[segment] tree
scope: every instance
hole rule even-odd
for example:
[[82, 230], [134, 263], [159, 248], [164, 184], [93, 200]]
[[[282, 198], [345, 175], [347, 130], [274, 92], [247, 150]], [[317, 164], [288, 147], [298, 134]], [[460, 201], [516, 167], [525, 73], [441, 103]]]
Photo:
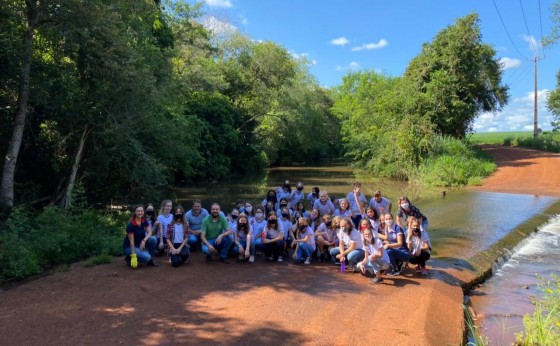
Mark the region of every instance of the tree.
[[501, 110], [508, 100], [508, 87], [501, 83], [502, 71], [494, 49], [489, 45], [483, 43], [477, 14], [473, 13], [457, 20], [455, 24], [446, 28], [438, 33], [432, 42], [424, 44], [421, 53], [411, 61], [405, 72], [404, 79], [416, 87], [422, 95], [419, 106], [436, 126], [437, 131], [442, 134], [462, 138], [472, 130], [472, 124], [478, 115], [483, 112], [493, 112]]

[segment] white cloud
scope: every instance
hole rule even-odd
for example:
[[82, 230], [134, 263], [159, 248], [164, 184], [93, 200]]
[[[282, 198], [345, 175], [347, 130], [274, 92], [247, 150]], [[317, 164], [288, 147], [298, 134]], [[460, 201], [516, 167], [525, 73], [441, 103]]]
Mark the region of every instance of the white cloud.
[[354, 71], [359, 69], [360, 67], [359, 63], [352, 61], [349, 65], [345, 66], [337, 66], [336, 69], [337, 71], [344, 70]]
[[[528, 91], [525, 95], [514, 98], [501, 112], [491, 113], [484, 113], [479, 116], [473, 124], [473, 129], [477, 132], [495, 132], [518, 131], [532, 131], [534, 124], [534, 91]], [[552, 128], [550, 124], [553, 119], [552, 115], [548, 110], [546, 106], [546, 97], [549, 91], [546, 89], [538, 90], [538, 126], [546, 131]]]
[[248, 23], [248, 21], [245, 17], [241, 16], [240, 15], [241, 23], [242, 25], [246, 26]]
[[341, 37], [330, 40], [330, 44], [337, 46], [344, 46], [350, 42], [348, 39], [343, 36]]
[[383, 48], [389, 44], [387, 40], [385, 39], [381, 39], [376, 43], [372, 43], [362, 44], [361, 46], [353, 47], [352, 50], [353, 51], [370, 50]]
[[538, 55], [538, 50], [543, 47], [542, 46], [540, 42], [532, 36], [526, 35], [525, 34], [521, 36], [523, 40], [528, 43], [528, 50], [532, 51], [535, 55]]
[[300, 54], [293, 51], [289, 51], [290, 55], [296, 59], [299, 60], [304, 60], [306, 61], [308, 65], [315, 65], [317, 64], [317, 60], [309, 58], [308, 53], [302, 53]]
[[237, 31], [237, 27], [233, 25], [226, 22], [221, 21], [218, 19], [212, 16], [206, 18], [203, 22], [203, 26], [217, 35], [227, 34], [231, 34]]
[[499, 60], [503, 70], [506, 70], [512, 68], [516, 68], [520, 66], [521, 65], [521, 61], [520, 60], [515, 58], [504, 57]]
[[231, 1], [229, 0], [206, 0], [205, 3], [209, 6], [216, 7], [229, 8], [233, 7], [233, 5]]

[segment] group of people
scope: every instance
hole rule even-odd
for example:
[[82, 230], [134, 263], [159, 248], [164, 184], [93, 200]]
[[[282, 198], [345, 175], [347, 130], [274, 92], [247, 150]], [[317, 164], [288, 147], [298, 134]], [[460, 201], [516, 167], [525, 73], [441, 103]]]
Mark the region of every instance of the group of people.
[[170, 200], [163, 200], [157, 216], [153, 205], [137, 206], [127, 227], [123, 246], [127, 264], [135, 269], [139, 262], [158, 267], [153, 255], [166, 252], [173, 267], [177, 267], [189, 261], [190, 252], [200, 248], [210, 262], [216, 255], [220, 262], [228, 264], [231, 256], [237, 256], [240, 261], [254, 262], [257, 251], [263, 253], [266, 260], [282, 262], [291, 258], [297, 263], [310, 264], [314, 258], [321, 262], [330, 261], [345, 270], [359, 272], [366, 276], [370, 276], [373, 283], [383, 282], [382, 275], [397, 276], [407, 262], [416, 265], [416, 271], [428, 276], [426, 261], [430, 258], [432, 247], [427, 231], [429, 219], [405, 196], [399, 198], [395, 219], [392, 213], [392, 203], [377, 190], [369, 201], [361, 190], [361, 184], [357, 181], [344, 199], [330, 198], [327, 192], [314, 186], [310, 194], [303, 193], [304, 185], [300, 181], [293, 190], [288, 179], [282, 185], [268, 191], [262, 203], [255, 205], [251, 202], [238, 200], [234, 209], [226, 215], [217, 203], [212, 204], [209, 213], [198, 200], [193, 201], [192, 208], [186, 212], [181, 205], [174, 206]]

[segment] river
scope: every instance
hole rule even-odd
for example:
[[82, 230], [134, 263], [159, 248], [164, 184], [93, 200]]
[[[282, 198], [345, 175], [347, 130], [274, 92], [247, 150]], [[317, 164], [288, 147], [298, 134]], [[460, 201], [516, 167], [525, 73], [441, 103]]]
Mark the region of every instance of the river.
[[[466, 263], [476, 261], [478, 267], [491, 267], [495, 263], [485, 263], [480, 254], [496, 246], [525, 222], [541, 214], [559, 199], [553, 197], [458, 190], [448, 191], [444, 194], [442, 189], [427, 190], [400, 182], [376, 179], [362, 173], [358, 174], [348, 167], [341, 165], [334, 165], [326, 167], [280, 167], [269, 169], [258, 175], [248, 176], [231, 181], [201, 184], [176, 188], [177, 200], [189, 209], [193, 199], [200, 199], [204, 207], [209, 208], [211, 203], [218, 202], [226, 213], [232, 209], [237, 199], [248, 200], [260, 205], [268, 189], [279, 186], [285, 179], [289, 179], [293, 187], [300, 181], [304, 183], [306, 195], [315, 185], [340, 199], [351, 191], [353, 182], [357, 180], [362, 181], [362, 190], [369, 200], [373, 192], [378, 189], [395, 204], [401, 195], [407, 195], [411, 200], [429, 219], [429, 232], [434, 249], [433, 256], [445, 260], [462, 260]], [[538, 281], [535, 273], [542, 275], [558, 271], [560, 265], [559, 222], [556, 218], [556, 226], [545, 226], [546, 230], [528, 238], [511, 253], [511, 258], [503, 266], [495, 268], [494, 274], [472, 300], [476, 311], [486, 317], [483, 331], [494, 344], [505, 344], [514, 339], [514, 333], [520, 331], [520, 316], [534, 310], [526, 296], [537, 295], [535, 286]], [[505, 321], [498, 316], [508, 316]], [[531, 233], [532, 229], [522, 231]], [[551, 227], [557, 230], [550, 232]], [[495, 321], [494, 325], [487, 321]]]

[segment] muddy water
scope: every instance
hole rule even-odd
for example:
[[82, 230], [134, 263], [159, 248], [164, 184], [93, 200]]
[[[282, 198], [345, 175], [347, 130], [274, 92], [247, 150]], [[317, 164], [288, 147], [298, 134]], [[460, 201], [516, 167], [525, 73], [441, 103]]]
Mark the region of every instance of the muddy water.
[[[260, 205], [268, 189], [278, 186], [286, 179], [290, 180], [294, 187], [299, 180], [305, 184], [304, 193], [309, 193], [314, 185], [339, 198], [346, 195], [352, 188], [352, 183], [357, 180], [362, 181], [362, 190], [369, 200], [373, 192], [378, 189], [395, 204], [399, 196], [407, 195], [412, 201], [429, 219], [429, 233], [434, 247], [433, 256], [453, 261], [457, 259], [470, 260], [476, 258], [478, 254], [491, 248], [521, 224], [539, 214], [554, 203], [558, 199], [544, 196], [492, 193], [462, 190], [448, 191], [443, 197], [442, 190], [433, 190], [427, 191], [401, 182], [381, 181], [362, 173], [358, 174], [348, 167], [339, 165], [333, 165], [326, 167], [281, 167], [268, 170], [259, 175], [245, 177], [232, 181], [176, 188], [178, 201], [188, 208], [193, 199], [200, 199], [207, 209], [212, 202], [219, 202], [225, 212], [230, 211], [237, 199], [248, 200]], [[536, 280], [533, 273], [546, 273], [550, 271], [558, 271], [560, 256], [551, 258], [543, 255], [549, 253], [549, 248], [536, 248], [536, 255], [526, 264], [515, 264], [510, 272], [506, 265], [501, 272], [486, 283], [484, 291], [474, 298], [475, 310], [491, 318], [504, 314], [519, 316], [532, 311], [532, 306], [525, 297], [533, 293]], [[485, 327], [490, 339], [506, 340], [502, 334], [508, 334], [509, 341], [513, 336], [514, 328]], [[518, 289], [526, 285], [530, 287], [530, 291]], [[524, 262], [523, 257], [519, 258], [520, 263]], [[486, 263], [487, 268], [493, 263]], [[559, 248], [557, 239], [556, 250]]]

